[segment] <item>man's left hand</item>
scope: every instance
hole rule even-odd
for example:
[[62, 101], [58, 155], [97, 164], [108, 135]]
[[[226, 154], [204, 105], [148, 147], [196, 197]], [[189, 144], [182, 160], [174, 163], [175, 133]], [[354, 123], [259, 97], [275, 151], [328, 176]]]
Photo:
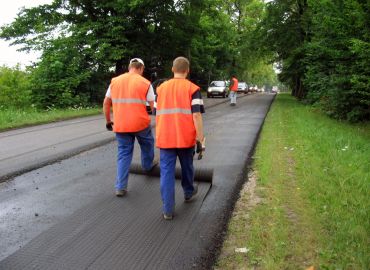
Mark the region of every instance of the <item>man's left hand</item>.
[[107, 122], [106, 124], [106, 128], [108, 131], [112, 131], [113, 129], [113, 124], [115, 123], [111, 122]]

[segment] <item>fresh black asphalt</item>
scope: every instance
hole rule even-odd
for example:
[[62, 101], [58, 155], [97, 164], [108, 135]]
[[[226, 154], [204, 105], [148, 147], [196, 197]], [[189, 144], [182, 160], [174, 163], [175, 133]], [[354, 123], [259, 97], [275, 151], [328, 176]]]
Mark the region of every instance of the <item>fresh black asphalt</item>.
[[[0, 221], [14, 229], [13, 236], [19, 229], [26, 233], [32, 224], [38, 224], [41, 234], [37, 236], [29, 234], [30, 241], [23, 247], [12, 247], [15, 252], [0, 262], [0, 269], [209, 269], [213, 263], [222, 239], [224, 229], [241, 186], [246, 179], [246, 167], [265, 117], [274, 96], [265, 93], [239, 98], [237, 107], [230, 107], [227, 103], [208, 109], [204, 117], [207, 148], [203, 161], [194, 160], [196, 168], [213, 168], [212, 186], [208, 183], [200, 183], [199, 195], [192, 203], [184, 203], [179, 182], [177, 185], [175, 219], [171, 221], [164, 221], [161, 217], [161, 204], [159, 190], [159, 179], [154, 177], [130, 174], [128, 196], [121, 198], [114, 197], [112, 189], [115, 171], [115, 148], [113, 143], [83, 153], [54, 165], [48, 166], [21, 176], [4, 185], [0, 191], [0, 203], [5, 209], [0, 216]], [[12, 223], [6, 219], [16, 218], [15, 210], [27, 214], [29, 224]], [[42, 197], [35, 198], [36, 194], [42, 194], [43, 184], [50, 187], [44, 194], [48, 201]], [[12, 244], [10, 234], [5, 230], [1, 238]], [[18, 201], [24, 197], [26, 202]], [[31, 192], [35, 195], [23, 195]], [[40, 189], [35, 189], [36, 184]]]

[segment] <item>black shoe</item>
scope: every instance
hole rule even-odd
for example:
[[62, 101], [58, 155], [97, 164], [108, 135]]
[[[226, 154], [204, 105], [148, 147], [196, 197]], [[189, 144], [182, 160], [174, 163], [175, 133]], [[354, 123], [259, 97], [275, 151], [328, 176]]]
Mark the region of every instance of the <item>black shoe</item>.
[[184, 199], [186, 203], [187, 202], [190, 202], [194, 197], [197, 193], [198, 191], [198, 186], [194, 186], [194, 189], [191, 195], [185, 195]]

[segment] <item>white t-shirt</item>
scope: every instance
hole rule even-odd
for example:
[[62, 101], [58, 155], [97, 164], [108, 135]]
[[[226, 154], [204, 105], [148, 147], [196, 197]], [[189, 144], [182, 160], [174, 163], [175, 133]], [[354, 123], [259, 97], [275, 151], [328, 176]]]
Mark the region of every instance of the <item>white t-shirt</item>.
[[[148, 92], [146, 98], [148, 102], [150, 102], [155, 101], [155, 97], [153, 88], [151, 84], [150, 84]], [[108, 88], [105, 96], [109, 98], [111, 98], [110, 87], [110, 85]]]

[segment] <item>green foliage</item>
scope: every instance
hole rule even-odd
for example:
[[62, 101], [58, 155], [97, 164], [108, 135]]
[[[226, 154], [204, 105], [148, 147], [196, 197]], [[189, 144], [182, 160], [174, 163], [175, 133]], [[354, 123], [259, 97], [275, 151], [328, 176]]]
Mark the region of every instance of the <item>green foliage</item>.
[[41, 60], [31, 68], [33, 102], [40, 107], [54, 106], [59, 107], [67, 107], [75, 103], [101, 102], [110, 78], [125, 71], [130, 57], [142, 57], [146, 64], [146, 77], [153, 78], [154, 71], [161, 77], [171, 76], [171, 65], [174, 58], [180, 55], [188, 57], [191, 61], [191, 79], [204, 84], [209, 79], [227, 79], [231, 72], [236, 72], [240, 79], [250, 79], [262, 84], [264, 80], [270, 80], [274, 74], [271, 66], [262, 55], [256, 54], [249, 41], [252, 32], [263, 13], [263, 0], [239, 0], [230, 2], [222, 0], [184, 0], [180, 1], [166, 0], [160, 1], [138, 0], [121, 1], [113, 0], [106, 1], [76, 0], [63, 1], [55, 0], [50, 4], [21, 10], [14, 22], [1, 28], [0, 37], [11, 41], [15, 44], [22, 45], [24, 50], [38, 50], [42, 52]]
[[370, 86], [369, 79], [370, 71], [368, 67], [370, 60], [370, 48], [368, 28], [365, 27], [368, 22], [369, 16], [367, 13], [367, 7], [358, 1], [345, 1], [336, 3], [332, 2], [327, 2], [319, 3], [312, 2], [312, 13], [316, 15], [312, 17], [312, 28], [314, 32], [312, 39], [306, 46], [307, 55], [305, 61], [307, 68], [305, 83], [310, 90], [307, 97], [309, 102], [313, 103], [317, 103], [323, 107], [327, 114], [335, 118], [344, 119], [354, 122], [369, 119], [370, 115]]
[[[31, 77], [32, 87], [32, 95], [34, 103], [43, 108], [54, 106], [61, 108], [65, 108], [70, 107], [75, 104], [80, 104], [86, 106], [90, 97], [88, 92], [83, 92], [83, 84], [86, 83], [91, 75], [91, 71], [85, 68], [78, 47], [73, 45], [73, 40], [65, 38], [61, 40], [58, 39], [54, 40], [52, 46], [44, 49], [42, 60], [39, 62], [37, 67], [33, 69]], [[78, 88], [80, 91], [76, 92]]]
[[305, 66], [301, 59], [304, 57], [305, 52], [302, 48], [309, 36], [306, 27], [310, 21], [308, 14], [308, 5], [306, 0], [277, 0], [266, 3], [266, 11], [263, 18], [255, 32], [257, 38], [256, 43], [267, 55], [271, 55], [274, 62], [280, 63], [281, 67], [281, 72], [278, 79], [293, 89], [292, 94], [298, 98], [302, 98], [306, 95], [306, 91], [302, 84], [302, 80], [305, 70]]
[[236, 0], [232, 1], [224, 1], [226, 11], [234, 25], [234, 29], [229, 39], [229, 43], [233, 48], [230, 50], [232, 59], [229, 71], [231, 73], [235, 73], [240, 80], [245, 81], [250, 84], [258, 84], [259, 86], [276, 84], [277, 78], [272, 66], [271, 55], [272, 50], [264, 50], [259, 44], [259, 37], [256, 33], [256, 30], [265, 13], [265, 5], [263, 1], [259, 0]]
[[3, 66], [0, 69], [0, 108], [3, 109], [16, 107], [19, 108], [30, 106], [31, 98], [30, 83], [29, 74], [21, 70], [18, 66], [14, 68], [10, 68]]
[[344, 119], [354, 122], [370, 119], [369, 57], [370, 53], [370, 15], [368, 3], [356, 0], [325, 1], [313, 0], [276, 0], [267, 4], [267, 12], [256, 33], [260, 38], [259, 44], [266, 51], [275, 51], [274, 61], [281, 63], [282, 69], [279, 79], [291, 87], [293, 95], [309, 103], [317, 105], [333, 118]]
[[199, 15], [199, 27], [192, 37], [190, 50], [192, 63], [192, 73], [194, 72], [199, 74], [204, 77], [211, 76], [212, 79], [222, 79], [228, 77], [228, 72], [232, 59], [232, 55], [229, 43], [224, 41], [226, 40], [232, 42], [234, 38], [235, 31], [228, 15], [218, 10], [220, 6], [213, 3], [204, 8]]
[[241, 18], [239, 22], [237, 20], [236, 22], [238, 26], [238, 30], [240, 34], [238, 38], [238, 45], [240, 53], [240, 59], [239, 56], [236, 63], [237, 73], [248, 82], [259, 85], [266, 84], [274, 84], [276, 81], [276, 75], [272, 68], [272, 64], [270, 61], [271, 57], [270, 52], [261, 50], [261, 49], [258, 45], [258, 38], [255, 33], [259, 22], [264, 16], [264, 5], [263, 1], [255, 0], [245, 0], [243, 1], [235, 1], [240, 3], [237, 5], [240, 9], [239, 13]]

